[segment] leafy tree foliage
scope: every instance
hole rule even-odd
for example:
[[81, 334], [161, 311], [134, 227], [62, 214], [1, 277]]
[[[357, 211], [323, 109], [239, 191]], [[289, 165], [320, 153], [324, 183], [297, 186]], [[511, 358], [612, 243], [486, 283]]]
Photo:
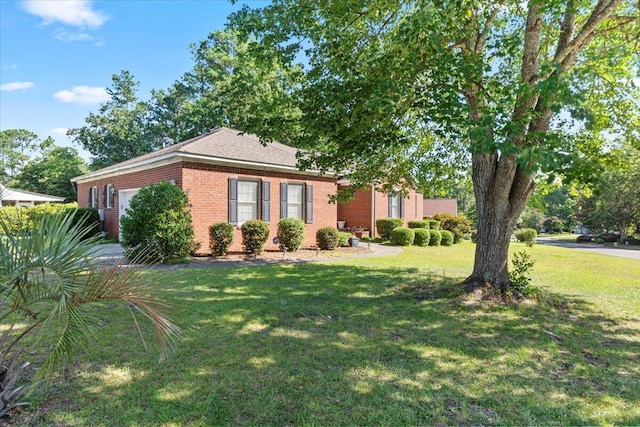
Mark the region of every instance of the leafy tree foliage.
[[0, 183], [8, 183], [19, 173], [30, 158], [33, 151], [37, 149], [39, 145], [39, 140], [37, 135], [30, 131], [23, 129], [8, 129], [0, 132]]
[[631, 81], [639, 60], [630, 41], [637, 40], [638, 7], [634, 0], [577, 1], [573, 0], [476, 2], [460, 1], [445, 4], [437, 1], [369, 1], [313, 2], [290, 0], [275, 0], [270, 6], [254, 11], [245, 8], [233, 18], [236, 26], [258, 37], [267, 51], [278, 49], [282, 59], [295, 62], [299, 55], [306, 55], [305, 81], [291, 99], [300, 101], [302, 132], [294, 135], [294, 144], [314, 151], [300, 165], [325, 170], [347, 170], [354, 187], [383, 179], [388, 187], [416, 184], [416, 164], [441, 157], [446, 165], [452, 153], [471, 153], [473, 185], [477, 210], [478, 233], [474, 269], [466, 282], [468, 290], [489, 283], [502, 289], [509, 284], [507, 263], [509, 238], [534, 188], [535, 173], [541, 170], [575, 179], [597, 170], [605, 131], [637, 137], [638, 89]]
[[139, 100], [136, 94], [139, 84], [131, 73], [127, 71], [123, 71], [112, 76], [113, 86], [106, 90], [112, 99], [101, 105], [98, 114], [90, 113], [85, 120], [87, 126], [68, 130], [68, 135], [76, 143], [92, 154], [92, 167], [96, 169], [108, 166], [153, 151], [161, 145], [148, 134], [146, 125], [149, 113], [149, 108], [148, 104]]
[[86, 163], [78, 154], [76, 149], [68, 147], [54, 147], [45, 152], [38, 158], [31, 161], [25, 165], [12, 184], [15, 188], [63, 197], [67, 202], [76, 201], [76, 191], [69, 179], [86, 173]]

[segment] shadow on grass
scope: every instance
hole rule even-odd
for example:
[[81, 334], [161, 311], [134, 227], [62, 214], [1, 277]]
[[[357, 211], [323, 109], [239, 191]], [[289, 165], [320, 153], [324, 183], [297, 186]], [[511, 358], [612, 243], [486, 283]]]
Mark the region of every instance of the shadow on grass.
[[[173, 310], [172, 316], [184, 330], [184, 339], [171, 359], [161, 364], [138, 344], [136, 330], [116, 313], [104, 332], [109, 338], [86, 357], [78, 378], [38, 398], [47, 410], [32, 418], [30, 423], [137, 425], [302, 424], [338, 425], [403, 424], [637, 424], [640, 420], [637, 404], [640, 400], [638, 319], [606, 319], [585, 302], [575, 300], [555, 308], [542, 305], [522, 305], [518, 307], [467, 300], [452, 283], [462, 281], [407, 268], [370, 268], [332, 264], [306, 264], [241, 268], [190, 269], [155, 273]], [[71, 394], [77, 396], [74, 403], [58, 409], [55, 402]]]

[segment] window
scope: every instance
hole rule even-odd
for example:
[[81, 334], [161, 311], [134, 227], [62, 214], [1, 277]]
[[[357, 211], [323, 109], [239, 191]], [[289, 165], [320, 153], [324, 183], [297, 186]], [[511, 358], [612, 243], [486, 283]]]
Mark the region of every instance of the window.
[[99, 207], [98, 206], [98, 188], [99, 187], [96, 186], [89, 188], [89, 200], [88, 207], [95, 208]]
[[308, 184], [298, 183], [280, 183], [280, 218], [299, 218], [305, 220], [306, 223], [313, 223], [313, 186]]
[[108, 186], [107, 184], [107, 208], [113, 208], [114, 206], [115, 190], [113, 184], [109, 184]]
[[238, 195], [238, 205], [237, 209], [238, 221], [240, 223], [258, 218], [258, 181], [243, 181], [239, 180], [237, 183]]
[[288, 184], [287, 189], [287, 218], [296, 218], [303, 219], [303, 184]]
[[405, 200], [398, 193], [394, 193], [388, 196], [388, 216], [391, 218], [404, 218], [404, 210]]
[[260, 219], [268, 223], [270, 220], [270, 184], [268, 181], [245, 179], [229, 178], [228, 182], [229, 186], [228, 201], [228, 219], [230, 224], [237, 225], [249, 220], [256, 219]]

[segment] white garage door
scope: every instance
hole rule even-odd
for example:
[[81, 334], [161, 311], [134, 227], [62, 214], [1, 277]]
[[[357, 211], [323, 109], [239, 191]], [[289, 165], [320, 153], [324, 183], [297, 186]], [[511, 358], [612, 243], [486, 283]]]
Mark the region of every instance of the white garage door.
[[139, 191], [139, 187], [134, 189], [119, 190], [118, 194], [119, 210], [118, 226], [119, 228], [119, 241], [122, 237], [120, 226], [120, 218], [126, 214], [126, 209], [129, 208], [130, 202], [133, 197]]

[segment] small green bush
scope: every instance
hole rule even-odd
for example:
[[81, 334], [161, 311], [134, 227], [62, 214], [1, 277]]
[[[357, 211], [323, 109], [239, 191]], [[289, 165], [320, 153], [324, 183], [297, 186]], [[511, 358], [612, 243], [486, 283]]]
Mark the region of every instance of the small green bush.
[[349, 239], [352, 235], [348, 232], [339, 232], [338, 237], [338, 245], [341, 247], [345, 247], [349, 246]]
[[392, 230], [391, 243], [398, 246], [409, 246], [414, 243], [415, 235], [414, 230], [409, 228], [403, 227], [399, 227]]
[[447, 230], [442, 230], [440, 231], [441, 235], [441, 245], [444, 246], [452, 246], [454, 241], [454, 234]]
[[265, 222], [261, 220], [250, 220], [245, 222], [244, 222], [241, 228], [243, 239], [243, 246], [246, 252], [251, 253], [258, 252], [256, 253], [261, 253], [266, 242], [269, 236], [269, 225]]
[[440, 246], [442, 238], [442, 234], [439, 230], [431, 229], [430, 232], [430, 237], [429, 246]]
[[440, 221], [440, 230], [447, 230], [451, 232], [453, 236], [453, 243], [457, 244], [463, 240], [463, 236], [471, 231], [472, 223], [469, 219], [462, 215], [454, 215], [446, 213], [440, 213], [433, 216], [433, 219]]
[[339, 240], [339, 233], [337, 229], [332, 227], [324, 227], [319, 229], [316, 233], [316, 240], [317, 246], [321, 249], [326, 250], [333, 249], [338, 246]]
[[0, 208], [0, 218], [4, 223], [8, 231], [13, 234], [17, 234], [28, 230], [38, 223], [44, 215], [49, 214], [60, 213], [66, 215], [73, 213], [72, 225], [77, 225], [80, 221], [84, 221], [84, 229], [83, 240], [96, 235], [100, 234], [100, 224], [98, 210], [91, 208], [78, 208], [77, 203], [59, 204], [52, 204], [46, 203], [31, 207], [22, 207], [6, 206]]
[[284, 218], [279, 221], [277, 233], [277, 236], [279, 240], [279, 246], [282, 251], [285, 247], [290, 251], [297, 251], [304, 241], [305, 231], [304, 221], [299, 218]]
[[429, 219], [429, 229], [434, 230], [440, 230], [441, 223], [440, 222], [440, 221], [433, 219]]
[[537, 230], [529, 228], [525, 228], [521, 229], [515, 231], [515, 235], [516, 239], [520, 242], [524, 242], [529, 247], [533, 246], [537, 237]]
[[470, 234], [471, 241], [474, 243], [478, 242], [477, 241], [477, 237], [478, 231], [476, 230], [472, 230]]
[[408, 227], [414, 229], [429, 229], [429, 221], [427, 220], [410, 220], [412, 221], [408, 221]]
[[211, 225], [209, 228], [209, 236], [210, 248], [213, 255], [218, 256], [222, 256], [226, 254], [233, 241], [234, 235], [234, 226], [225, 222], [219, 222]]
[[382, 218], [377, 220], [376, 221], [376, 228], [379, 236], [384, 240], [391, 240], [391, 234], [394, 229], [402, 226], [404, 222], [402, 218]]
[[414, 245], [424, 247], [429, 245], [430, 239], [430, 230], [425, 228], [417, 228], [413, 230], [415, 235], [414, 241]]
[[194, 233], [187, 195], [181, 188], [168, 182], [161, 182], [141, 188], [135, 196], [131, 199], [130, 206], [126, 211], [126, 215], [121, 218], [120, 224], [122, 232], [122, 245], [126, 247], [125, 256], [130, 259], [137, 258], [144, 252], [146, 262], [161, 262], [165, 263], [186, 258], [195, 249]]

